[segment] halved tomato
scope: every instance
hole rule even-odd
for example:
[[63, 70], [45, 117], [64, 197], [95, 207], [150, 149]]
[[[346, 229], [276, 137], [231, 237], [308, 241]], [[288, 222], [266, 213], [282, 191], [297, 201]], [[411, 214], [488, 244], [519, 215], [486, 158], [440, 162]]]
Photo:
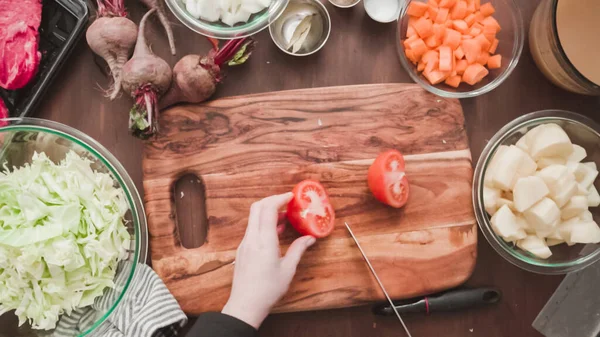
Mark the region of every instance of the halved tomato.
[[405, 162], [403, 156], [399, 151], [393, 150], [389, 150], [381, 153], [370, 167], [368, 171], [368, 185], [375, 198], [384, 203], [395, 208], [399, 208], [405, 205], [409, 196], [409, 185], [408, 180], [405, 174]]
[[289, 203], [287, 209], [287, 217], [291, 225], [302, 235], [310, 235], [318, 238], [322, 238], [328, 236], [333, 231], [335, 216], [334, 210], [330, 203], [329, 198], [324, 188], [318, 181], [310, 180], [304, 180], [295, 186], [293, 190], [293, 198]]

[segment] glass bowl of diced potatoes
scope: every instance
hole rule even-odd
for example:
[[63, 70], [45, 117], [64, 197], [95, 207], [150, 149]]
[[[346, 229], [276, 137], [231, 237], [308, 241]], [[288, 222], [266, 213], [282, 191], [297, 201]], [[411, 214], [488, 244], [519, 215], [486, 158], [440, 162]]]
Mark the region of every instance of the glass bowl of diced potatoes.
[[544, 110], [525, 115], [511, 122], [498, 131], [485, 147], [475, 170], [473, 189], [473, 199], [474, 211], [482, 233], [493, 248], [509, 262], [525, 270], [542, 274], [563, 274], [587, 267], [600, 259], [600, 196], [597, 189], [600, 185], [597, 166], [600, 160], [600, 126], [588, 118], [572, 112], [557, 110]]
[[493, 90], [506, 80], [518, 63], [523, 48], [525, 31], [519, 7], [515, 0], [408, 0], [403, 3], [398, 20], [396, 45], [399, 59], [403, 67], [414, 81], [428, 91], [440, 96], [452, 98], [466, 98], [479, 96]]

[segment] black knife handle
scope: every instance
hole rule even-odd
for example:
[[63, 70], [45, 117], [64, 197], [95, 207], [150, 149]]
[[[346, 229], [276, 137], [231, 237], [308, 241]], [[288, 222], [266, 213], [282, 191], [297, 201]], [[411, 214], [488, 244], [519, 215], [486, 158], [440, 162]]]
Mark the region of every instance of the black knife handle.
[[[394, 301], [396, 309], [399, 313], [419, 313], [442, 312], [461, 310], [470, 308], [496, 304], [501, 300], [502, 295], [499, 289], [491, 287], [481, 287], [483, 288], [460, 289], [449, 291], [441, 294], [423, 298], [412, 301]], [[373, 312], [378, 315], [383, 315], [387, 316], [395, 314], [394, 313], [389, 303], [383, 303], [373, 307]]]

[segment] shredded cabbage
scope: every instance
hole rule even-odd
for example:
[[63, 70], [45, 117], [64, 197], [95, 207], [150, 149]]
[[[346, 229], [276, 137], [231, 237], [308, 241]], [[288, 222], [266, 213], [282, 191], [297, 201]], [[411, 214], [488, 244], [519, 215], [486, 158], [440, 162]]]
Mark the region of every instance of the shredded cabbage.
[[36, 329], [54, 329], [59, 318], [64, 313], [69, 314], [75, 309], [93, 304], [96, 297], [100, 296], [107, 287], [113, 287], [118, 261], [126, 259], [131, 237], [125, 226], [124, 216], [129, 209], [122, 189], [114, 186], [114, 182], [110, 175], [92, 170], [90, 161], [71, 151], [61, 163], [55, 164], [43, 153], [34, 153], [30, 164], [10, 170], [5, 166], [0, 175], [0, 315], [14, 309], [21, 325], [27, 321]]

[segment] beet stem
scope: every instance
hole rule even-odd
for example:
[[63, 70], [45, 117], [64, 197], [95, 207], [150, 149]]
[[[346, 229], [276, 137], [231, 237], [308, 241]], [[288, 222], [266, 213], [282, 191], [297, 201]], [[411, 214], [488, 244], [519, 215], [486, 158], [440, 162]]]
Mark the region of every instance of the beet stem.
[[145, 33], [145, 27], [148, 17], [153, 14], [156, 10], [156, 8], [152, 8], [144, 15], [140, 22], [138, 30], [138, 40], [135, 46], [133, 58], [137, 55], [143, 55], [152, 54], [146, 42]]
[[242, 46], [247, 38], [236, 39], [230, 40], [217, 52], [214, 58], [214, 61], [216, 65], [220, 66], [230, 60], [237, 52], [240, 46]]

